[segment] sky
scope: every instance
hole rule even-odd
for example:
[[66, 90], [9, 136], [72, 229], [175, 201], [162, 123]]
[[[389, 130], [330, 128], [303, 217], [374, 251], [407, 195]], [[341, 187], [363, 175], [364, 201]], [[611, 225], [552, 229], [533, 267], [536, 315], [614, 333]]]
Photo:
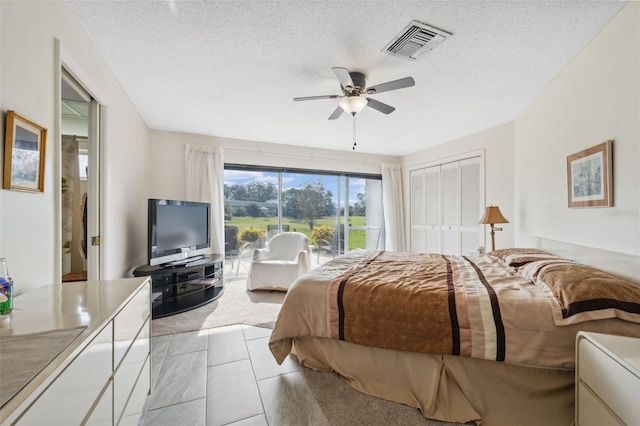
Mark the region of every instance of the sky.
[[[306, 182], [313, 182], [320, 180], [326, 190], [331, 190], [335, 201], [337, 201], [337, 182], [338, 180], [336, 176], [304, 174], [283, 173], [282, 183], [283, 185], [283, 190], [300, 187], [300, 185]], [[278, 186], [278, 172], [272, 172], [250, 171], [228, 170], [224, 170], [224, 185], [243, 184], [255, 181], [266, 183], [271, 183]], [[360, 192], [365, 192], [365, 179], [357, 178], [349, 178], [349, 204], [351, 205], [357, 201], [356, 194]], [[343, 193], [340, 198], [344, 197]]]

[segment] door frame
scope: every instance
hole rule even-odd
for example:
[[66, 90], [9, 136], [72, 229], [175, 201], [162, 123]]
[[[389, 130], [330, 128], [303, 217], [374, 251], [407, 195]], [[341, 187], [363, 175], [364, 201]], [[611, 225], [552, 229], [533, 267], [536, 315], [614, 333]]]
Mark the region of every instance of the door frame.
[[[105, 203], [105, 195], [108, 190], [105, 175], [106, 155], [105, 122], [108, 99], [106, 95], [102, 93], [85, 69], [64, 47], [60, 39], [55, 39], [54, 44], [55, 57], [54, 64], [54, 74], [56, 83], [54, 97], [55, 125], [53, 138], [55, 153], [54, 181], [56, 209], [55, 218], [55, 258], [52, 282], [59, 282], [62, 275], [62, 245], [57, 243], [61, 241], [62, 207], [61, 184], [62, 169], [61, 146], [62, 129], [61, 86], [63, 68], [74, 78], [99, 106], [99, 113], [97, 119], [97, 128], [93, 130], [93, 135], [98, 137], [98, 158], [96, 163], [99, 169], [99, 176], [97, 182], [99, 196], [95, 198], [99, 206], [95, 206], [99, 223], [94, 225], [97, 229], [97, 235], [101, 236], [97, 254], [93, 251], [99, 267], [91, 270], [88, 264], [88, 280], [96, 280], [105, 276], [106, 264], [104, 231], [106, 226]], [[87, 238], [87, 251], [92, 252], [91, 237], [92, 232], [89, 228]], [[91, 129], [88, 137], [92, 137]], [[89, 260], [90, 255], [86, 253]]]

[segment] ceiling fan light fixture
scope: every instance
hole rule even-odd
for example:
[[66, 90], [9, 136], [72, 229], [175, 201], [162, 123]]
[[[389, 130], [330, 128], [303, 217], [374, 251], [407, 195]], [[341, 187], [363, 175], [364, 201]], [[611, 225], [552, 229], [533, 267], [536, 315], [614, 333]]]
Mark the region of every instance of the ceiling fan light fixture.
[[350, 114], [354, 115], [362, 111], [368, 103], [367, 99], [363, 97], [357, 96], [349, 96], [342, 98], [339, 104], [342, 109], [346, 112]]

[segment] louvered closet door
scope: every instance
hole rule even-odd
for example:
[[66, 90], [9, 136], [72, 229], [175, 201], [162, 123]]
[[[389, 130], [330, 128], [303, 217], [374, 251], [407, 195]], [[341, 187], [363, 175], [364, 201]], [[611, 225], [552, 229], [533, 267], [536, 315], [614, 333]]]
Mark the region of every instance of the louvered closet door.
[[442, 245], [441, 254], [459, 254], [458, 238], [459, 228], [459, 205], [458, 162], [446, 164], [441, 166], [442, 212]]
[[478, 222], [482, 214], [481, 193], [481, 178], [480, 174], [481, 170], [480, 158], [459, 161], [460, 197], [460, 254], [475, 252], [480, 243], [481, 233], [482, 229]]
[[448, 254], [461, 254], [474, 252], [478, 245], [482, 244], [482, 229], [478, 222], [483, 210], [483, 181], [482, 156], [448, 163], [417, 170], [411, 171], [411, 251]]
[[425, 231], [424, 227], [425, 209], [425, 192], [423, 175], [423, 169], [411, 171], [410, 175], [411, 195], [410, 204], [411, 202], [411, 251], [413, 252], [420, 253], [425, 251]]
[[425, 195], [425, 233], [426, 243], [425, 252], [432, 253], [441, 253], [441, 177], [440, 166], [436, 166], [424, 169]]

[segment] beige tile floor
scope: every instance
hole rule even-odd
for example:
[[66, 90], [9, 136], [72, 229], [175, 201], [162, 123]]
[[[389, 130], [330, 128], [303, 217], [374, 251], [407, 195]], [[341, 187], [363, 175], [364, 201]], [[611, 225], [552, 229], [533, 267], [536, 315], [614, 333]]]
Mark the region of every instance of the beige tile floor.
[[230, 326], [157, 337], [152, 338], [152, 393], [147, 399], [144, 412], [138, 424], [155, 426], [200, 425], [220, 425], [329, 425], [327, 420], [304, 381], [300, 370], [301, 366], [293, 359], [289, 357], [281, 366], [276, 363], [268, 348], [268, 341], [271, 330], [247, 325]]
[[[298, 362], [289, 357], [281, 366], [276, 363], [268, 348], [268, 339], [272, 330], [246, 325], [235, 325], [157, 337], [152, 337], [152, 394], [147, 399], [144, 412], [138, 426], [229, 425], [233, 426], [298, 424], [328, 425], [328, 421], [315, 401], [303, 379]], [[224, 276], [236, 279], [247, 278], [248, 260], [243, 261], [225, 262]], [[333, 258], [329, 254], [313, 254], [312, 269]]]

